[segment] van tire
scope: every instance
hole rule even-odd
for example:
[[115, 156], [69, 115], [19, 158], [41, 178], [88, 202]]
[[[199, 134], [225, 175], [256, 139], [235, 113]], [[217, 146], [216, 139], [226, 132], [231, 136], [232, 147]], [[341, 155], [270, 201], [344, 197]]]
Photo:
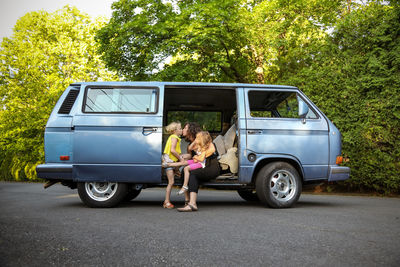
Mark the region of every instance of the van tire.
[[256, 191], [258, 197], [262, 203], [272, 208], [288, 208], [293, 206], [299, 199], [302, 189], [302, 183], [299, 175], [297, 171], [293, 166], [286, 162], [272, 162], [263, 167], [258, 173], [256, 179]]
[[100, 182], [78, 182], [78, 193], [83, 203], [90, 207], [95, 208], [109, 208], [114, 207], [120, 203], [126, 196], [128, 194], [129, 188], [128, 184], [122, 183]]
[[259, 199], [256, 192], [254, 190], [244, 189], [239, 189], [237, 191], [240, 197], [245, 200], [251, 202], [259, 202]]

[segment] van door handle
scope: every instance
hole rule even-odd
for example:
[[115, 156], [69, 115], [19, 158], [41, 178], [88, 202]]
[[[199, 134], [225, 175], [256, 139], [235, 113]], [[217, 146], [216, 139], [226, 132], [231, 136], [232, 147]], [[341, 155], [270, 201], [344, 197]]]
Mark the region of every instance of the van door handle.
[[157, 131], [158, 128], [154, 127], [143, 127], [143, 129], [142, 134], [145, 135], [149, 135], [154, 132], [158, 132]]
[[248, 130], [248, 134], [262, 134], [263, 131], [261, 130]]

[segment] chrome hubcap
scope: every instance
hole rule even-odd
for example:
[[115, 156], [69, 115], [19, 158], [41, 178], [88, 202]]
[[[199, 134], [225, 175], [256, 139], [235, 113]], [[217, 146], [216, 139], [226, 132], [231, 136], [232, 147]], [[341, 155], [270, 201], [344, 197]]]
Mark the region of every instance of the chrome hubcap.
[[98, 201], [105, 201], [109, 199], [116, 193], [119, 184], [115, 183], [103, 182], [98, 182], [90, 183], [86, 182], [85, 185], [86, 192], [91, 199]]
[[281, 201], [288, 201], [294, 197], [297, 187], [296, 181], [291, 173], [283, 170], [279, 170], [272, 175], [272, 178], [270, 184], [270, 191], [276, 200]]

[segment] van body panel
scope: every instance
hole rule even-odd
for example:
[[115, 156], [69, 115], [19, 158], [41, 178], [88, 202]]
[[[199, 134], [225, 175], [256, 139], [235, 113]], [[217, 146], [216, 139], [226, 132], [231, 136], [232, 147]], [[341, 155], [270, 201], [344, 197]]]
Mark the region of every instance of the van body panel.
[[161, 183], [160, 168], [160, 162], [154, 165], [147, 164], [78, 164], [73, 166], [73, 173], [74, 181], [85, 182], [85, 181], [92, 182], [116, 182], [139, 183]]
[[[56, 104], [52, 111], [52, 112], [48, 120], [46, 125], [46, 129], [49, 128], [67, 127], [71, 127], [72, 123], [72, 116], [69, 114], [58, 114], [59, 111], [66, 97], [71, 90], [76, 89], [78, 88], [76, 87], [69, 86], [62, 94]], [[78, 97], [80, 93], [81, 92], [79, 92]]]
[[[75, 126], [73, 152], [74, 150], [74, 164], [133, 164], [160, 163], [161, 143], [161, 126], [158, 125], [155, 117], [152, 124], [136, 127], [123, 127], [119, 126], [97, 127], [94, 126], [88, 127]], [[148, 127], [154, 130], [150, 133], [146, 133], [145, 129]], [[73, 125], [79, 125], [77, 122]]]
[[45, 129], [45, 162], [60, 163], [66, 163], [62, 159], [61, 161], [60, 156], [69, 156], [69, 162], [73, 162], [72, 145], [72, 134], [71, 127], [50, 127]]
[[[59, 114], [60, 107], [61, 107], [65, 99], [71, 90], [79, 90], [79, 87], [75, 86], [69, 86], [63, 93], [60, 98], [57, 102], [50, 116], [46, 125], [44, 136], [45, 147], [45, 163], [68, 163], [72, 162], [73, 157], [72, 148], [72, 124], [73, 116], [69, 114]], [[69, 156], [70, 158], [68, 162], [60, 160], [60, 156]]]
[[255, 160], [256, 161], [252, 162], [247, 159], [246, 160], [244, 168], [243, 166], [245, 177], [242, 177], [243, 184], [244, 183], [249, 183], [254, 182], [254, 179], [257, 174], [255, 171], [257, 169], [263, 168], [262, 167], [267, 164], [265, 162], [288, 161], [295, 162], [297, 166], [294, 167], [299, 167], [299, 170], [301, 177], [304, 177], [304, 171], [303, 167], [298, 159], [292, 156], [284, 154], [264, 154], [254, 153], [254, 151], [247, 150], [246, 153], [247, 155], [251, 154], [255, 155]]
[[[291, 156], [299, 161], [304, 170], [304, 180], [314, 180], [328, 177], [329, 157], [329, 131], [328, 124], [323, 115], [317, 113], [319, 118], [303, 120], [300, 118], [274, 118], [252, 117], [249, 104], [249, 99], [248, 95], [249, 91], [258, 91], [261, 89], [255, 88], [245, 88], [246, 105], [247, 142], [246, 149], [255, 154], [282, 154]], [[266, 89], [267, 91], [281, 91], [278, 89]], [[283, 90], [286, 92], [292, 90]], [[292, 91], [294, 94], [298, 91]], [[310, 106], [312, 104], [305, 102]]]
[[237, 104], [237, 124], [238, 146], [238, 153], [239, 171], [239, 175], [238, 175], [240, 183], [246, 183], [250, 180], [251, 182], [251, 170], [250, 172], [247, 165], [248, 159], [247, 161], [246, 144], [246, 116], [245, 109], [246, 111], [245, 103], [244, 88], [236, 88]]
[[336, 157], [340, 155], [341, 155], [341, 136], [340, 132], [332, 122], [329, 122], [330, 126], [330, 131], [329, 135], [330, 135], [329, 141], [330, 151], [329, 150], [330, 158], [330, 165], [335, 165], [336, 163]]
[[[158, 100], [163, 97], [163, 87], [158, 87], [157, 101], [158, 105], [156, 114], [114, 113], [84, 113], [82, 108], [75, 114], [72, 124], [74, 129], [73, 140], [73, 151], [74, 157], [73, 176], [76, 181], [104, 181], [143, 182], [144, 178], [149, 183], [161, 183], [161, 155], [163, 111], [163, 101]], [[145, 89], [154, 89], [154, 86], [127, 87], [132, 90], [136, 88]], [[84, 89], [87, 91], [90, 86], [88, 86]], [[84, 99], [80, 102], [85, 103]]]

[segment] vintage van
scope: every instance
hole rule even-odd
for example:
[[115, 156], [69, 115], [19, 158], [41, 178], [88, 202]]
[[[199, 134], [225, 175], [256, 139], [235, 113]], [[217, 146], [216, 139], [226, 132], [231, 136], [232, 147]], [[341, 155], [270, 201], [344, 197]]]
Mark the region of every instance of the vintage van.
[[[50, 116], [45, 129], [45, 164], [37, 166], [37, 176], [49, 180], [45, 187], [58, 182], [73, 189], [77, 188], [81, 200], [90, 207], [112, 207], [124, 200], [135, 198], [144, 188], [165, 186], [167, 182], [162, 169], [161, 155], [166, 136], [162, 129], [171, 121], [196, 121], [222, 143], [217, 145], [221, 157], [230, 149], [223, 141], [227, 132], [235, 137], [230, 146], [235, 148], [236, 163], [226, 166], [220, 176], [202, 185], [211, 188], [237, 190], [242, 199], [250, 201], [260, 201], [267, 206], [275, 208], [285, 208], [293, 206], [299, 198], [304, 184], [343, 180], [348, 179], [350, 172], [349, 167], [341, 166], [341, 134], [335, 126], [298, 88], [289, 86], [223, 83], [135, 82], [90, 82], [71, 84], [61, 96]], [[181, 179], [177, 178], [176, 185], [180, 185]]]

